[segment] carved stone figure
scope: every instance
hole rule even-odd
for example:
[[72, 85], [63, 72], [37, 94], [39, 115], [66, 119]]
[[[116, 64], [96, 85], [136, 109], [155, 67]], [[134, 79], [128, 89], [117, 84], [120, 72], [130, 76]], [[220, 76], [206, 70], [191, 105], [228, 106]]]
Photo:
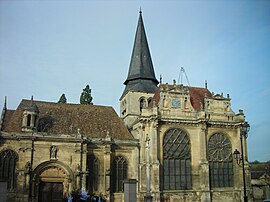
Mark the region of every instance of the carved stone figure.
[[25, 171], [24, 169], [25, 174], [29, 174], [30, 172], [30, 170], [31, 166], [29, 161], [28, 161], [25, 166]]
[[53, 159], [57, 159], [57, 154], [58, 150], [57, 146], [51, 146], [50, 151], [50, 158]]

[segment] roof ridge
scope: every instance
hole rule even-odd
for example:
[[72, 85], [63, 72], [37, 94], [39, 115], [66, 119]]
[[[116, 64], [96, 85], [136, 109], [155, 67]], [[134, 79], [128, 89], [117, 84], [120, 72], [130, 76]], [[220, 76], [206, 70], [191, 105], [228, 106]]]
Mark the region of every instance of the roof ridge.
[[[177, 86], [181, 86], [182, 85], [183, 87], [194, 88], [208, 89], [208, 88], [196, 86], [188, 86], [184, 85], [180, 84], [175, 84]], [[161, 83], [161, 85], [160, 83], [158, 87], [161, 86], [166, 86], [166, 85], [170, 86], [174, 86], [174, 84], [163, 83]]]
[[[93, 104], [93, 105], [84, 104], [76, 103], [61, 103], [55, 102], [45, 101], [37, 100], [33, 100], [33, 102], [38, 104], [39, 103], [49, 104], [56, 105], [61, 105], [65, 106], [63, 105], [78, 106], [85, 106], [98, 107], [102, 107], [113, 108], [112, 106], [98, 105]], [[31, 100], [27, 99], [23, 99], [22, 98], [21, 103], [27, 101], [27, 102], [31, 102]]]

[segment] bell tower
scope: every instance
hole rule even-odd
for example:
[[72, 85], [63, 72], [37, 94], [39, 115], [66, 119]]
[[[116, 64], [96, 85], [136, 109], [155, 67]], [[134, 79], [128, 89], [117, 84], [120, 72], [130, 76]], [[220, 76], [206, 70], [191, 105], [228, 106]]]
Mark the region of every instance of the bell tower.
[[123, 118], [126, 125], [129, 129], [131, 127], [141, 113], [143, 107], [147, 107], [151, 100], [157, 88], [158, 82], [155, 76], [154, 69], [149, 48], [146, 35], [142, 17], [142, 13], [140, 10], [139, 14], [139, 18], [135, 38], [128, 74], [127, 78], [124, 84], [126, 86], [122, 95], [120, 99], [120, 116]]

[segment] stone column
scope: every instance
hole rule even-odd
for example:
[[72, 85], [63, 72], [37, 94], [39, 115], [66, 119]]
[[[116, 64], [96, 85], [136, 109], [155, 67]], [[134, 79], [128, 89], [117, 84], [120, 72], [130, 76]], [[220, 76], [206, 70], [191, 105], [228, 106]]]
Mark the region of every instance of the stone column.
[[158, 132], [157, 134], [158, 127], [158, 123], [159, 122], [155, 121], [151, 123], [150, 134], [151, 132], [151, 145], [150, 150], [152, 158], [151, 166], [152, 168], [152, 181], [151, 179], [152, 185], [152, 191], [155, 192], [160, 192], [160, 181], [159, 179], [160, 175], [159, 171], [160, 163], [158, 157], [159, 151], [160, 153], [158, 146]]
[[111, 188], [110, 183], [111, 167], [111, 145], [109, 139], [107, 144], [103, 147], [104, 157], [104, 168], [103, 172], [104, 180], [104, 189], [103, 189], [105, 196], [108, 202], [109, 200], [110, 202], [110, 198]]
[[199, 141], [200, 139], [200, 183], [202, 192], [201, 199], [202, 202], [209, 202], [211, 201], [210, 194], [209, 172], [209, 164], [207, 160], [207, 144], [206, 140], [207, 136], [207, 126], [205, 125], [203, 125], [199, 134], [200, 136]]
[[[75, 173], [75, 188], [76, 190], [80, 190], [81, 188], [81, 172], [82, 172], [80, 163], [78, 163], [75, 168], [74, 175]], [[80, 151], [79, 149], [78, 151]]]
[[142, 122], [138, 130], [140, 144], [139, 155], [139, 176], [138, 189], [141, 194], [144, 194], [141, 192], [145, 192], [146, 190], [146, 172], [145, 165], [146, 167], [145, 160], [146, 159], [145, 156], [145, 137], [146, 137], [145, 132], [145, 124], [143, 123]]
[[23, 188], [25, 192], [29, 193], [30, 178], [31, 166], [30, 162], [28, 162], [30, 161], [26, 162], [24, 170], [23, 174], [24, 172], [24, 188]]
[[207, 132], [206, 125], [203, 125], [200, 132], [200, 136], [199, 141], [200, 139], [200, 162], [206, 162], [207, 160], [206, 149], [207, 151], [207, 142], [206, 144]]
[[150, 153], [149, 155], [150, 146], [149, 141], [150, 143], [150, 139], [147, 135], [145, 142], [146, 142], [146, 186], [147, 184], [146, 189], [146, 196], [144, 197], [144, 201], [147, 202], [152, 202], [151, 189], [150, 184], [151, 186], [150, 170]]
[[86, 188], [86, 184], [87, 170], [87, 144], [83, 144], [82, 147], [82, 166], [81, 164], [82, 168], [81, 168], [82, 170], [82, 187], [85, 188]]
[[31, 121], [30, 126], [33, 127], [35, 126], [35, 114], [31, 114]]
[[69, 176], [68, 179], [68, 195], [72, 195], [71, 194], [73, 190], [73, 185], [72, 178], [71, 180]]
[[157, 149], [158, 151], [157, 146], [157, 131], [158, 123], [155, 121], [151, 123], [150, 126], [150, 136], [151, 140], [152, 144], [151, 142], [152, 149], [151, 147], [152, 159], [153, 163], [159, 163], [157, 156], [158, 155], [157, 151], [158, 153]]
[[23, 114], [22, 126], [26, 126], [27, 124], [27, 112], [24, 111]]

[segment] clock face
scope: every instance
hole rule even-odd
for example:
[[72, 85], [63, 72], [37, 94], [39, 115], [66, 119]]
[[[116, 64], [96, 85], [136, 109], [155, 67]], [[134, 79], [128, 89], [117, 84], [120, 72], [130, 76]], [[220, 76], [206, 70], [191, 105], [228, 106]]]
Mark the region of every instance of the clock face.
[[175, 108], [180, 108], [180, 99], [178, 98], [173, 98], [172, 101], [172, 107]]

